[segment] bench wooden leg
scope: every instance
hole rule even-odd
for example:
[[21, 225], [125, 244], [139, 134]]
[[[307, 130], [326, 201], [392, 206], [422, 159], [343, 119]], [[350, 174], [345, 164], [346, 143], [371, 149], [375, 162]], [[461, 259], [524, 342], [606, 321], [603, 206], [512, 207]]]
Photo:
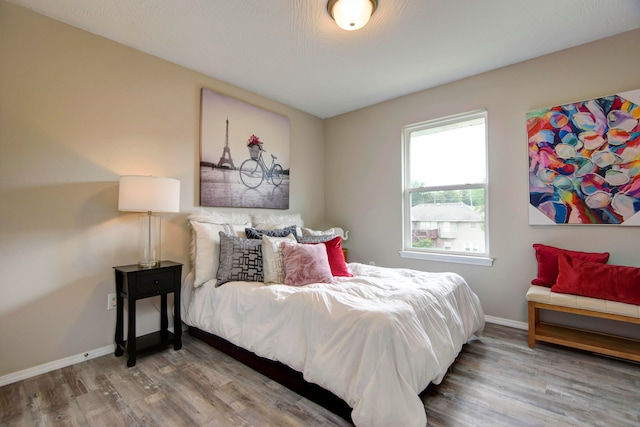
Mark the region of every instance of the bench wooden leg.
[[535, 331], [537, 323], [538, 323], [539, 309], [535, 307], [535, 303], [531, 301], [528, 304], [528, 347], [533, 348], [535, 344]]

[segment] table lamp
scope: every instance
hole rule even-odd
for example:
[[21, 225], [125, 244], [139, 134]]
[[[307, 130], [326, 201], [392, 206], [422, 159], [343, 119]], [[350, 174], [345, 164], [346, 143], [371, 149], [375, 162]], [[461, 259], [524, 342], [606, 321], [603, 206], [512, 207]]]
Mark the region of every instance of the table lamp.
[[118, 210], [130, 212], [147, 212], [139, 217], [140, 228], [139, 239], [139, 257], [138, 265], [143, 268], [150, 268], [158, 266], [160, 262], [161, 224], [161, 218], [155, 213], [162, 213], [179, 212], [180, 202], [180, 181], [175, 179], [150, 176], [121, 176], [119, 182], [119, 193]]

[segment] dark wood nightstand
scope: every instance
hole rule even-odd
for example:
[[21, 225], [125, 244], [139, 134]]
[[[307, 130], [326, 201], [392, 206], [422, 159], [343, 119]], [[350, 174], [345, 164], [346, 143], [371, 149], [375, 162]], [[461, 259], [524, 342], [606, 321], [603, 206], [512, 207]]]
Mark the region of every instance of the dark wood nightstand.
[[[115, 271], [117, 305], [115, 339], [116, 348], [115, 355], [120, 356], [125, 353], [128, 355], [127, 366], [132, 368], [136, 363], [137, 354], [163, 349], [173, 343], [174, 350], [179, 350], [182, 346], [181, 338], [182, 330], [180, 308], [181, 276], [182, 264], [170, 261], [161, 261], [159, 266], [152, 268], [141, 268], [137, 264], [113, 267]], [[136, 337], [136, 300], [161, 295], [161, 327], [160, 331]], [[174, 294], [174, 333], [168, 332], [167, 296], [170, 292]], [[127, 301], [128, 319], [127, 341], [124, 340], [123, 332], [124, 302], [125, 297]]]

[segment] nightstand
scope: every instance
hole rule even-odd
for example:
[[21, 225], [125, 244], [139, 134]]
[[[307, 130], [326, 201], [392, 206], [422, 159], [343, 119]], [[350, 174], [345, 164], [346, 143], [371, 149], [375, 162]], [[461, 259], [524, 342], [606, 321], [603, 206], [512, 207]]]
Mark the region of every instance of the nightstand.
[[[116, 307], [115, 355], [120, 356], [125, 353], [128, 355], [127, 366], [132, 368], [136, 363], [136, 358], [139, 354], [163, 349], [172, 344], [175, 351], [182, 347], [181, 337], [182, 331], [180, 308], [181, 274], [182, 264], [170, 261], [161, 261], [159, 266], [152, 268], [141, 268], [138, 264], [114, 267], [115, 273], [117, 306]], [[136, 301], [157, 295], [161, 297], [160, 321], [161, 325], [160, 331], [137, 337], [136, 332]], [[174, 333], [168, 332], [167, 295], [174, 293]], [[128, 319], [127, 324], [127, 339], [125, 342], [123, 334], [124, 300], [127, 300]]]

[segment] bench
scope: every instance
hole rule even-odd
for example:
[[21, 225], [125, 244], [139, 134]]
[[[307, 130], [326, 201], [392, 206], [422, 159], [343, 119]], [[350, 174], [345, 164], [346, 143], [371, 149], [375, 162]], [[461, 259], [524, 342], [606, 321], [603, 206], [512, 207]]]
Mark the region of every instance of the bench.
[[640, 340], [609, 334], [571, 327], [540, 321], [540, 310], [545, 310], [568, 313], [595, 318], [608, 319], [633, 324], [640, 325], [640, 306], [594, 298], [552, 292], [547, 287], [531, 285], [526, 296], [528, 303], [528, 344], [530, 348], [534, 347], [536, 341], [552, 343], [634, 361], [640, 362]]

